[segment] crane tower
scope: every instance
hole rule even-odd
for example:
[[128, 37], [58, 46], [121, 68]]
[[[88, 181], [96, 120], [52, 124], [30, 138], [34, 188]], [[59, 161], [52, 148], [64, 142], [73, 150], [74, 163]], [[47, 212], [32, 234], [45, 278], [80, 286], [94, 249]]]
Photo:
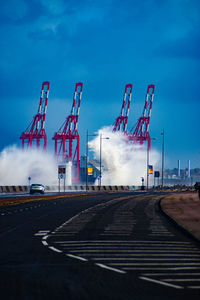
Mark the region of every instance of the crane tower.
[[117, 117], [113, 126], [113, 132], [120, 131], [121, 131], [124, 133], [126, 133], [127, 127], [128, 118], [130, 106], [132, 91], [132, 84], [126, 84], [125, 89], [122, 105], [121, 111], [119, 116]]
[[40, 141], [43, 140], [44, 142], [44, 148], [46, 151], [47, 142], [47, 138], [45, 130], [45, 123], [47, 107], [49, 91], [50, 82], [46, 81], [42, 83], [42, 87], [39, 105], [38, 112], [34, 117], [30, 124], [22, 134], [20, 138], [22, 141], [22, 148], [23, 150], [25, 146], [25, 142], [27, 144], [27, 148], [31, 149], [34, 141], [36, 142], [36, 147], [39, 148], [40, 146]]
[[[74, 166], [76, 163], [76, 174], [73, 178], [74, 183], [79, 181], [79, 134], [77, 129], [78, 125], [79, 112], [80, 108], [81, 99], [83, 86], [83, 83], [76, 83], [73, 101], [70, 115], [68, 115], [65, 121], [60, 128], [55, 134], [53, 138], [54, 141], [55, 139], [55, 154], [59, 162], [64, 162], [71, 161]], [[73, 146], [73, 142], [75, 142], [74, 148]]]
[[146, 141], [148, 142], [148, 148], [150, 151], [151, 144], [151, 140], [149, 132], [149, 126], [150, 122], [151, 112], [153, 101], [154, 95], [155, 85], [151, 84], [152, 85], [148, 85], [143, 112], [141, 117], [138, 120], [136, 124], [130, 131], [128, 134], [128, 141], [134, 142], [135, 145], [136, 143], [137, 145], [138, 141], [141, 146], [145, 140]]

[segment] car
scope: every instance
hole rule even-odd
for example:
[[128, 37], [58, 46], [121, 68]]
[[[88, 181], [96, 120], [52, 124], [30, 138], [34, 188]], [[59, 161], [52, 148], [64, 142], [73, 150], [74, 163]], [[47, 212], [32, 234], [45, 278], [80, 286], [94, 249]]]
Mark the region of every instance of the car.
[[31, 184], [30, 189], [30, 194], [37, 193], [39, 193], [44, 194], [45, 190], [44, 185], [42, 184], [33, 183], [35, 184]]

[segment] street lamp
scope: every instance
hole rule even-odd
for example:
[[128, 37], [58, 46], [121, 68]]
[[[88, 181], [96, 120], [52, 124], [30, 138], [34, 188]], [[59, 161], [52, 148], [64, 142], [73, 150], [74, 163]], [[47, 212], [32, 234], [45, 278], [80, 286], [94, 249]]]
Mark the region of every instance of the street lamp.
[[87, 192], [88, 184], [88, 131], [87, 129], [86, 140], [86, 190]]
[[163, 189], [164, 181], [164, 127], [163, 130], [161, 134], [163, 136], [162, 143], [162, 187]]
[[89, 135], [88, 133], [88, 129], [87, 131], [86, 138], [86, 192], [88, 188], [88, 137], [91, 136], [97, 136], [97, 134], [93, 134]]
[[101, 133], [100, 136], [100, 176], [99, 185], [101, 188], [101, 181], [102, 173], [101, 169], [102, 171], [102, 166], [101, 161], [102, 163], [102, 140], [105, 139], [109, 139], [109, 137], [107, 137], [103, 138]]
[[[88, 188], [88, 137], [91, 136], [98, 136], [98, 134], [88, 134], [88, 130], [87, 129], [86, 142], [86, 192]], [[100, 177], [99, 184], [101, 187], [101, 178], [102, 170], [101, 172], [102, 168], [102, 140], [105, 139], [109, 139], [109, 137], [102, 137], [102, 134], [100, 134]]]

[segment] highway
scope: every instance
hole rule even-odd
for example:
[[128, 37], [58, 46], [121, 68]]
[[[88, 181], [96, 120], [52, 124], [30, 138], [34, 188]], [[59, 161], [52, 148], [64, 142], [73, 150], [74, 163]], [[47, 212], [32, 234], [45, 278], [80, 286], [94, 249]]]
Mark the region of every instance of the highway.
[[189, 299], [199, 299], [200, 291], [200, 246], [165, 217], [159, 208], [159, 201], [164, 195], [157, 193], [127, 192], [123, 193], [86, 193], [70, 195], [54, 196], [46, 200], [39, 196], [37, 200], [15, 205], [0, 205], [0, 296], [2, 300], [7, 299], [121, 299]]

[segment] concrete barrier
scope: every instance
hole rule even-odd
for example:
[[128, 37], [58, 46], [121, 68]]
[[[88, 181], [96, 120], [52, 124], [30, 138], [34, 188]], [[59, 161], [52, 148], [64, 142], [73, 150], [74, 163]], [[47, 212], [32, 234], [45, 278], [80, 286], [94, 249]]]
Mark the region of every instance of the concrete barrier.
[[[101, 187], [99, 186], [89, 185], [87, 190], [90, 191], [97, 192], [101, 191], [102, 192], [111, 192], [124, 191], [135, 190], [139, 189], [139, 187], [131, 186], [120, 186], [114, 185], [116, 186], [107, 185], [109, 186], [102, 185]], [[3, 193], [22, 193], [29, 192], [29, 186], [0, 186], [0, 192]], [[72, 186], [65, 186], [65, 191], [84, 191], [86, 190], [86, 186], [84, 185], [74, 185]], [[45, 186], [46, 191], [58, 191], [58, 186]], [[63, 191], [63, 186], [60, 186], [62, 193]]]

